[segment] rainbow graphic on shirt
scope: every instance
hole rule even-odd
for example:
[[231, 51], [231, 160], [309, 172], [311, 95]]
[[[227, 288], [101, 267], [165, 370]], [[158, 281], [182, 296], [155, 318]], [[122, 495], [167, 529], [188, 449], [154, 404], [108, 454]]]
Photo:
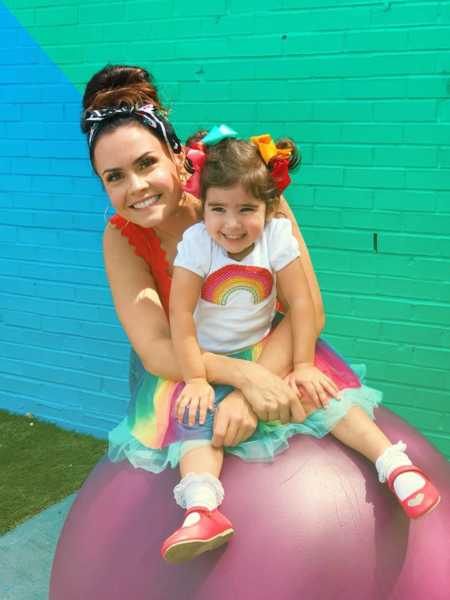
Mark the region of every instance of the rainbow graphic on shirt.
[[248, 292], [252, 299], [252, 303], [257, 304], [269, 297], [273, 288], [273, 276], [269, 270], [261, 267], [240, 265], [228, 265], [216, 271], [207, 277], [203, 285], [201, 295], [202, 299], [215, 304], [222, 305], [226, 305], [232, 295], [237, 292], [244, 291]]

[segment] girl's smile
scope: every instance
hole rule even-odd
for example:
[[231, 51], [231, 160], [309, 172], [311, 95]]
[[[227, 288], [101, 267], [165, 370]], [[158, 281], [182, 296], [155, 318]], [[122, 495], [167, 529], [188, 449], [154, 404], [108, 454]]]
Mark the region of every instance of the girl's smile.
[[209, 235], [225, 250], [230, 258], [241, 260], [251, 252], [257, 239], [262, 235], [266, 220], [266, 206], [264, 201], [255, 198], [244, 189], [240, 183], [228, 188], [210, 187], [207, 191], [204, 208], [204, 222]]

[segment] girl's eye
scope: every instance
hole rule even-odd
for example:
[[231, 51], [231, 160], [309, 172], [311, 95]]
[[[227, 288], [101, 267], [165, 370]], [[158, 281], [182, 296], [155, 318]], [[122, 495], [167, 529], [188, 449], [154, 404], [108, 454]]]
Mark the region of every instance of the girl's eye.
[[254, 209], [256, 208], [248, 206], [250, 207], [242, 207], [240, 212], [244, 213], [253, 212], [256, 210]]
[[212, 212], [221, 213], [225, 212], [223, 211], [225, 210], [221, 207], [213, 207], [211, 208]]

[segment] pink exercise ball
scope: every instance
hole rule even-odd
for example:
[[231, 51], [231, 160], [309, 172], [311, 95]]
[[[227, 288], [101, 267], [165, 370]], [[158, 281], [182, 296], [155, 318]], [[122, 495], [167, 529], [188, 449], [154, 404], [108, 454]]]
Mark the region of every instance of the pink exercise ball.
[[360, 600], [443, 600], [449, 597], [450, 552], [449, 543], [450, 521], [450, 465], [417, 431], [385, 408], [376, 410], [377, 422], [393, 441], [402, 440], [408, 444], [408, 453], [432, 478], [442, 495], [441, 504], [431, 513], [416, 521], [409, 521], [387, 487], [378, 483], [374, 467], [366, 460], [328, 436], [321, 440], [299, 435], [290, 440], [290, 448], [271, 463], [246, 463], [234, 457], [226, 457], [222, 478], [226, 493], [222, 511], [233, 521], [236, 533], [228, 545], [179, 566], [166, 565], [159, 553], [161, 542], [180, 524], [183, 512], [173, 502], [172, 489], [179, 477], [176, 469], [155, 475], [134, 468], [125, 462], [113, 464], [106, 460], [98, 465], [78, 495], [65, 524], [57, 549], [52, 572], [50, 600]]

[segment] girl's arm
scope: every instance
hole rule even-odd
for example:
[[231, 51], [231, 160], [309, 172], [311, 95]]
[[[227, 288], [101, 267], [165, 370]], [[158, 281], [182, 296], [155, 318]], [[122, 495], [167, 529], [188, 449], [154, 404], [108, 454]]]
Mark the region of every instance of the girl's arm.
[[207, 411], [214, 408], [214, 391], [207, 381], [206, 370], [198, 342], [193, 314], [201, 292], [202, 278], [196, 274], [182, 267], [174, 267], [170, 298], [170, 327], [176, 356], [180, 365], [185, 385], [177, 401], [177, 419], [182, 422], [186, 409], [189, 409], [189, 424], [194, 425], [198, 410], [200, 425], [205, 422]]
[[317, 406], [326, 406], [329, 396], [336, 396], [339, 392], [334, 383], [324, 374], [314, 366], [315, 346], [317, 337], [314, 307], [307, 279], [299, 259], [295, 259], [277, 273], [277, 283], [288, 305], [293, 344], [292, 349], [292, 367], [293, 371], [290, 380], [291, 385], [295, 390], [300, 384]]
[[317, 336], [319, 336], [325, 325], [325, 316], [323, 303], [319, 285], [311, 260], [308, 249], [301, 233], [295, 217], [286, 200], [281, 196], [280, 204], [275, 216], [288, 218], [291, 222], [292, 227], [292, 231], [298, 242], [301, 256], [300, 259], [308, 285], [313, 304], [314, 310], [315, 327]]

